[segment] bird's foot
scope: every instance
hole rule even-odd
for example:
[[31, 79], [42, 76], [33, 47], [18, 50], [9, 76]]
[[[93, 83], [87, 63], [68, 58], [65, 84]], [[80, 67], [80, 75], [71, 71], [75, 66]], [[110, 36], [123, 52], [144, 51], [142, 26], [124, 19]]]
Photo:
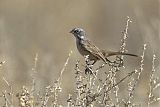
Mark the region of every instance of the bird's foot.
[[87, 64], [85, 68], [85, 74], [93, 74], [93, 70], [92, 69], [93, 65], [91, 64]]

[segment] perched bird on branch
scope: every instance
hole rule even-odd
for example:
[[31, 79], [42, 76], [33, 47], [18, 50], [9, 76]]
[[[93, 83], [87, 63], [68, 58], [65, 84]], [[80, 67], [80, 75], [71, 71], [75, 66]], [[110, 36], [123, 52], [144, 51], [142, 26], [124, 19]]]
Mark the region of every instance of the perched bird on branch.
[[76, 42], [77, 48], [79, 52], [82, 56], [86, 56], [89, 55], [88, 57], [90, 61], [93, 61], [92, 65], [98, 61], [99, 60], [101, 60], [105, 62], [106, 63], [110, 62], [112, 61], [108, 60], [108, 57], [116, 55], [126, 55], [131, 56], [138, 57], [137, 55], [133, 54], [119, 52], [115, 52], [102, 50], [93, 44], [90, 40], [85, 37], [86, 35], [85, 36], [85, 31], [81, 28], [75, 28], [71, 30], [70, 33], [71, 33], [75, 36], [76, 40]]

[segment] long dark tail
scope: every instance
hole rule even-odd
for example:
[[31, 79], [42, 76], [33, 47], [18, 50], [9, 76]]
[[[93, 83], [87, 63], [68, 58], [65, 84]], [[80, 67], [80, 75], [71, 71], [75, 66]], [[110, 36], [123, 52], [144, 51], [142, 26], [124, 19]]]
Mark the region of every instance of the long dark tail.
[[115, 55], [126, 55], [131, 56], [138, 57], [138, 55], [127, 53], [115, 52], [107, 52], [106, 57], [114, 56]]
[[116, 52], [108, 51], [102, 50], [103, 55], [107, 58], [108, 57], [118, 55], [126, 55], [131, 56], [138, 57], [138, 55], [128, 53]]

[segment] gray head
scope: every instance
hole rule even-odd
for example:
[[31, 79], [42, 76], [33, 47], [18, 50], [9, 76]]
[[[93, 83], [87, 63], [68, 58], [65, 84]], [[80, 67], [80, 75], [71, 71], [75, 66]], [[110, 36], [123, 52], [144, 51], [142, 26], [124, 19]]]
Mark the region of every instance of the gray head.
[[71, 30], [70, 33], [72, 33], [76, 38], [77, 39], [84, 39], [85, 33], [85, 31], [81, 28], [75, 28]]

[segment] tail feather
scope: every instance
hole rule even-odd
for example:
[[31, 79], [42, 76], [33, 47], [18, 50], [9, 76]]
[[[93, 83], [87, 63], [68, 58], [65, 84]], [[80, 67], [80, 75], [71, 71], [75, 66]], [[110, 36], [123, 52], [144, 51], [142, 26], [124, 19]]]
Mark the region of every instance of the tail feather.
[[107, 52], [103, 51], [103, 53], [106, 58], [111, 56], [120, 55], [126, 55], [131, 56], [138, 57], [138, 55], [128, 53], [116, 52]]
[[110, 52], [112, 53], [108, 53], [107, 57], [117, 55], [126, 55], [131, 56], [138, 57], [138, 55], [127, 53], [115, 52]]
[[120, 54], [123, 55], [125, 55], [137, 57], [139, 56], [135, 54], [125, 53]]

